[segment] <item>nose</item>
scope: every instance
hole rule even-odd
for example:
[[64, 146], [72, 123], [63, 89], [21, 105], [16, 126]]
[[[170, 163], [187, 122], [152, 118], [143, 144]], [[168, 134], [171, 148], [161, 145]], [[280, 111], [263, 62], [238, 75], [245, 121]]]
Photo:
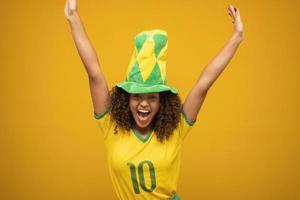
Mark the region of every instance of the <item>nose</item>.
[[141, 106], [146, 107], [149, 105], [146, 99], [142, 99], [140, 103]]

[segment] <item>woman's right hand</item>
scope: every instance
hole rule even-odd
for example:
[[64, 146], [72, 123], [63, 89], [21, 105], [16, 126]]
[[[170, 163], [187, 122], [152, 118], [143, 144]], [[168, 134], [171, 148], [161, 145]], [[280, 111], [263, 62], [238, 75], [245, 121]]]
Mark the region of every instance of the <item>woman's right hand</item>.
[[65, 17], [69, 20], [71, 20], [75, 13], [76, 15], [77, 11], [77, 0], [66, 0], [66, 2], [64, 10]]

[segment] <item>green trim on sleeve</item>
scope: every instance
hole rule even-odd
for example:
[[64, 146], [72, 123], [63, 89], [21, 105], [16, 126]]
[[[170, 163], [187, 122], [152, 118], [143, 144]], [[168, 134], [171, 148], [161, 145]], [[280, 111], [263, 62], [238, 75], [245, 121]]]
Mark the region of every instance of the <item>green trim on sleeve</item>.
[[105, 116], [108, 112], [108, 110], [106, 110], [100, 114], [96, 114], [95, 110], [94, 113], [95, 120], [96, 119], [100, 119]]
[[180, 197], [176, 194], [173, 196], [172, 196], [171, 200], [180, 200]]
[[196, 120], [191, 121], [190, 118], [189, 120], [183, 109], [182, 107], [182, 114], [186, 122], [189, 126], [193, 126], [196, 121]]

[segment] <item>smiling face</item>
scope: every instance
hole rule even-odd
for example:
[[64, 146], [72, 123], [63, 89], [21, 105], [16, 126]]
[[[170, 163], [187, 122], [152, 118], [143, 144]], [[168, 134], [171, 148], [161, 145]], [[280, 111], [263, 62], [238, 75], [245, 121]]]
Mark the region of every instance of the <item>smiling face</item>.
[[151, 123], [159, 109], [160, 102], [160, 98], [159, 93], [148, 93], [144, 94], [130, 94], [129, 103], [130, 109], [137, 126], [136, 128], [141, 132], [142, 132], [146, 133], [150, 131], [151, 127]]

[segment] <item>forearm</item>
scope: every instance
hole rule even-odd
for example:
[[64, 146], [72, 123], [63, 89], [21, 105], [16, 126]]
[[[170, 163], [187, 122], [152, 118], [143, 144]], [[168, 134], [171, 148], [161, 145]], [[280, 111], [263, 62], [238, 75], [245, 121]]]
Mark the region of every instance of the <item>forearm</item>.
[[77, 12], [73, 14], [72, 18], [68, 20], [69, 22], [73, 38], [77, 49], [81, 59], [85, 67], [87, 73], [89, 77], [99, 76], [100, 73], [102, 77], [102, 73], [100, 71], [100, 65], [95, 51], [91, 43], [88, 38], [88, 36], [86, 32], [79, 16]]
[[237, 50], [239, 45], [242, 41], [243, 37], [241, 33], [234, 33], [229, 40], [221, 50], [208, 64], [204, 69], [201, 74], [197, 82], [197, 87], [198, 85], [199, 89], [207, 91], [212, 85], [231, 60]]

